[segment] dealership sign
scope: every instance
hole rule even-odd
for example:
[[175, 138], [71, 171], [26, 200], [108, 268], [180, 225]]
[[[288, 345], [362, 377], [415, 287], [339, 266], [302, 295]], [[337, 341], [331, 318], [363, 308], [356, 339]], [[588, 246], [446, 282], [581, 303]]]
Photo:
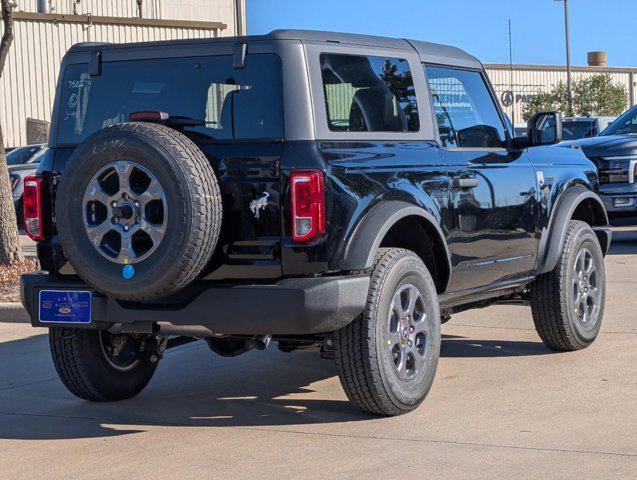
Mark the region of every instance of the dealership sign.
[[512, 106], [514, 102], [517, 104], [526, 104], [532, 101], [532, 99], [537, 95], [533, 94], [514, 94], [514, 92], [510, 90], [505, 90], [500, 96], [500, 101], [504, 107], [508, 107]]

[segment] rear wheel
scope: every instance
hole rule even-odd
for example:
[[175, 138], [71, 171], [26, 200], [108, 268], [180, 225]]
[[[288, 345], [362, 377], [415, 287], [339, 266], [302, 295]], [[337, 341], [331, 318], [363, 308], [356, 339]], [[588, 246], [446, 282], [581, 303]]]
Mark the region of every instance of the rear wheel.
[[595, 340], [601, 327], [605, 300], [605, 275], [603, 254], [598, 239], [589, 225], [581, 221], [570, 221], [559, 260], [554, 270], [539, 277], [531, 286], [531, 308], [536, 329], [545, 346], [558, 351], [571, 351], [585, 348]]
[[362, 315], [335, 334], [335, 357], [341, 383], [349, 399], [365, 412], [382, 415], [398, 415], [413, 410], [423, 401], [430, 389], [436, 372], [440, 349], [440, 315], [435, 285], [428, 271], [420, 258], [411, 251], [393, 248], [379, 250], [372, 273], [367, 305]]
[[154, 339], [142, 336], [124, 335], [113, 335], [105, 331], [89, 330], [79, 330], [63, 328], [51, 328], [49, 332], [50, 349], [56, 370], [60, 378], [69, 391], [80, 398], [92, 401], [114, 401], [130, 398], [141, 392], [151, 379], [157, 366], [158, 357], [146, 354]]

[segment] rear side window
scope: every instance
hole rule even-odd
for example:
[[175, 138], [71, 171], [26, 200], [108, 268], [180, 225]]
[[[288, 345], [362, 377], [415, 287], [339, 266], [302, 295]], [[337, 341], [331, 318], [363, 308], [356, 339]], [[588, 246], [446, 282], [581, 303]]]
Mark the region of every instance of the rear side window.
[[365, 56], [334, 54], [321, 54], [320, 59], [323, 84], [325, 95], [328, 123], [331, 131], [344, 132], [419, 132], [419, 121], [416, 97], [411, 70], [406, 59], [375, 56]]
[[448, 68], [427, 66], [426, 70], [441, 141], [445, 147], [484, 148], [501, 147], [505, 144], [506, 138], [505, 129], [494, 102], [482, 76], [479, 72]]
[[101, 76], [89, 77], [87, 64], [69, 65], [65, 71], [57, 140], [59, 144], [77, 144], [94, 132], [111, 125], [128, 121], [130, 113], [144, 111], [160, 111], [169, 114], [172, 119], [180, 117], [184, 130], [205, 140], [282, 139], [283, 133], [281, 62], [277, 55], [253, 55], [248, 57], [246, 69], [234, 69], [231, 56], [177, 58], [111, 62], [104, 62]]

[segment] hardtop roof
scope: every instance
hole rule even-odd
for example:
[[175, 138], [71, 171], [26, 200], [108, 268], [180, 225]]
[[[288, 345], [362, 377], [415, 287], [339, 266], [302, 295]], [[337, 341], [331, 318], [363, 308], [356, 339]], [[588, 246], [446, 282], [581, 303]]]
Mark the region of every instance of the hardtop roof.
[[262, 35], [234, 37], [222, 37], [198, 39], [187, 39], [131, 43], [125, 44], [84, 42], [72, 46], [68, 53], [80, 51], [93, 50], [97, 48], [116, 49], [124, 48], [174, 46], [181, 45], [226, 43], [294, 40], [302, 42], [352, 45], [415, 51], [419, 55], [423, 62], [429, 63], [460, 66], [472, 68], [481, 68], [482, 66], [479, 60], [462, 50], [456, 47], [422, 41], [369, 35], [325, 31], [307, 30], [281, 29]]

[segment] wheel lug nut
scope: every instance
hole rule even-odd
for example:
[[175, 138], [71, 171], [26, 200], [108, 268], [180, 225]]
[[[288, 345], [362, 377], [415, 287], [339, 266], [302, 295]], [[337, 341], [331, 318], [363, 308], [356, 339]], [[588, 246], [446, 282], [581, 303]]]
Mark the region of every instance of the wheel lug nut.
[[411, 340], [408, 342], [408, 346], [411, 347], [413, 346], [413, 344]]
[[139, 202], [135, 201], [137, 202], [134, 203], [135, 207], [139, 207], [140, 206]]
[[112, 207], [114, 208], [118, 207], [118, 202], [114, 201], [111, 204]]
[[130, 225], [125, 225], [124, 228], [125, 231], [129, 231], [130, 227]]
[[415, 327], [414, 326], [410, 326], [409, 331], [410, 333], [414, 333], [415, 329]]

